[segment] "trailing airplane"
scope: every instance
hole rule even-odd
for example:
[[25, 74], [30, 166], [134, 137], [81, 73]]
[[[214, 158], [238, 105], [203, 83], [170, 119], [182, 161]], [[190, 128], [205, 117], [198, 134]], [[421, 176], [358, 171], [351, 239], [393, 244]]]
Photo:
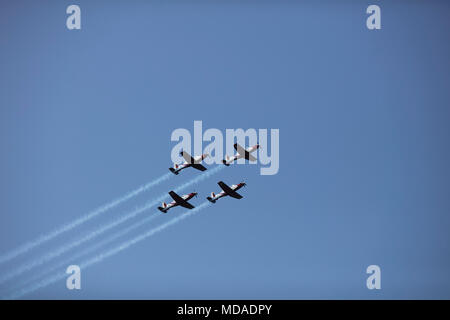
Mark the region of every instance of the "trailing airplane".
[[192, 167], [198, 170], [203, 171], [207, 170], [208, 169], [199, 163], [204, 159], [210, 155], [206, 154], [203, 154], [199, 156], [195, 157], [193, 157], [188, 153], [184, 151], [183, 151], [179, 154], [185, 159], [185, 163], [179, 165], [175, 163], [173, 168], [169, 168], [170, 171], [176, 175], [178, 175], [180, 171], [186, 168], [191, 167]]
[[219, 199], [223, 197], [228, 196], [238, 199], [242, 199], [242, 196], [235, 191], [238, 190], [244, 186], [246, 186], [246, 183], [242, 182], [236, 185], [229, 186], [224, 183], [223, 181], [219, 181], [218, 184], [222, 189], [223, 191], [216, 195], [213, 191], [210, 196], [206, 197], [208, 198], [206, 199], [213, 203], [214, 203]]
[[189, 200], [198, 194], [196, 193], [191, 193], [181, 196], [180, 196], [173, 191], [170, 191], [169, 194], [172, 197], [174, 201], [170, 202], [172, 203], [167, 204], [163, 202], [161, 207], [157, 207], [161, 212], [166, 213], [169, 209], [177, 206], [181, 206], [188, 209], [192, 209], [195, 207], [194, 206], [187, 202]]
[[224, 165], [229, 166], [232, 162], [241, 158], [245, 158], [247, 160], [252, 161], [256, 161], [257, 159], [249, 153], [255, 152], [254, 151], [260, 148], [259, 144], [256, 145], [247, 149], [245, 149], [241, 146], [235, 142], [234, 147], [237, 152], [234, 156], [230, 157], [227, 154], [226, 157], [222, 162]]

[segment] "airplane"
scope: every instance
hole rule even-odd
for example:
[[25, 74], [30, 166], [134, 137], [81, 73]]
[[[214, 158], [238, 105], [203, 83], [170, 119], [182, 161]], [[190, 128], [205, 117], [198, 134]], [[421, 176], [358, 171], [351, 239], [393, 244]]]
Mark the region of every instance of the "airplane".
[[161, 212], [166, 213], [169, 209], [177, 206], [181, 206], [189, 209], [193, 209], [195, 207], [194, 206], [187, 202], [189, 200], [198, 194], [196, 193], [191, 193], [181, 196], [180, 196], [173, 191], [170, 191], [169, 194], [173, 199], [174, 201], [170, 202], [172, 203], [167, 204], [163, 202], [161, 207], [157, 207]]
[[227, 154], [226, 157], [222, 162], [224, 165], [228, 166], [234, 161], [241, 158], [244, 158], [251, 161], [256, 161], [257, 159], [249, 153], [255, 152], [254, 151], [258, 149], [259, 149], [260, 145], [258, 143], [254, 146], [247, 149], [245, 149], [241, 146], [235, 142], [234, 147], [237, 152], [234, 156], [230, 157]]
[[219, 181], [218, 184], [222, 189], [223, 191], [216, 195], [213, 191], [209, 197], [208, 195], [207, 200], [214, 204], [218, 199], [219, 199], [223, 197], [228, 196], [238, 199], [242, 199], [242, 196], [235, 191], [238, 190], [244, 186], [246, 186], [246, 183], [242, 182], [236, 185], [229, 186], [224, 183], [223, 181]]
[[204, 159], [210, 155], [206, 154], [203, 154], [199, 156], [195, 157], [193, 157], [188, 153], [184, 151], [181, 151], [180, 154], [185, 159], [185, 163], [179, 165], [175, 163], [173, 168], [169, 168], [170, 171], [176, 175], [178, 175], [180, 171], [186, 168], [191, 167], [192, 167], [198, 170], [203, 171], [207, 170], [208, 169], [199, 163]]

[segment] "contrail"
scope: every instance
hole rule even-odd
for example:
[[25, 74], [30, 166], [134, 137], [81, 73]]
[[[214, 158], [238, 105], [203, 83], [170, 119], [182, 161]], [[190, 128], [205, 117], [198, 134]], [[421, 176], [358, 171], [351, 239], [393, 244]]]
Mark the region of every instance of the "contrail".
[[[135, 237], [122, 243], [122, 244], [83, 262], [79, 266], [81, 270], [100, 262], [107, 258], [117, 254], [133, 245], [134, 245], [152, 236], [156, 233], [162, 231], [168, 227], [173, 225], [209, 206], [210, 202], [205, 202], [191, 210], [181, 214], [165, 223]], [[1, 298], [3, 299], [16, 299], [30, 293], [47, 286], [60, 280], [68, 275], [64, 272], [60, 272], [60, 273], [42, 280], [35, 284], [21, 290], [6, 297]]]
[[[65, 245], [37, 259], [16, 268], [12, 271], [1, 276], [0, 279], [0, 284], [5, 282], [49, 261], [82, 244], [97, 237], [98, 236], [136, 216], [147, 210], [152, 208], [157, 204], [167, 198], [167, 194], [163, 194], [157, 198], [150, 201], [143, 206], [138, 208], [103, 226], [96, 230], [95, 230], [81, 238]], [[176, 188], [175, 191], [179, 191], [203, 180], [214, 174], [225, 167], [223, 166], [218, 166], [213, 169], [207, 171]]]
[[112, 235], [107, 238], [100, 241], [82, 251], [81, 251], [62, 261], [57, 264], [49, 269], [47, 268], [42, 272], [35, 274], [31, 277], [13, 286], [16, 288], [19, 288], [41, 278], [47, 274], [50, 274], [62, 268], [67, 266], [74, 261], [93, 252], [102, 247], [107, 245], [112, 242], [139, 227], [150, 222], [156, 218], [161, 216], [161, 214], [155, 214], [147, 217], [127, 227]]
[[153, 187], [169, 179], [173, 175], [169, 172], [154, 180], [128, 193], [121, 197], [114, 200], [79, 218], [72, 222], [62, 226], [55, 230], [34, 240], [24, 244], [8, 253], [4, 254], [0, 257], [0, 265], [11, 260], [16, 257], [29, 251], [32, 249], [49, 241], [63, 233], [69, 231], [91, 219], [115, 207], [128, 200]]

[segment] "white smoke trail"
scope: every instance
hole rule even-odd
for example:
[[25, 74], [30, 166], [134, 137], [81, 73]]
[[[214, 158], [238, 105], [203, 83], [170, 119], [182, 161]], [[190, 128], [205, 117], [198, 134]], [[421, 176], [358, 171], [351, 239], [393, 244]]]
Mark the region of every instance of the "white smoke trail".
[[173, 175], [169, 172], [154, 180], [128, 193], [121, 197], [114, 200], [79, 218], [72, 222], [62, 226], [59, 228], [34, 240], [24, 244], [13, 250], [0, 256], [0, 264], [7, 262], [22, 254], [26, 253], [32, 249], [47, 242], [60, 235], [75, 228], [76, 227], [109, 210], [132, 198], [149, 189], [169, 179]]
[[[205, 202], [193, 209], [181, 214], [165, 223], [135, 237], [122, 243], [122, 244], [107, 251], [99, 254], [79, 264], [80, 269], [84, 270], [86, 268], [102, 261], [107, 258], [117, 254], [133, 245], [134, 245], [152, 236], [156, 233], [162, 231], [168, 227], [177, 223], [209, 206], [210, 202]], [[16, 299], [40, 289], [65, 278], [68, 275], [64, 272], [61, 272], [55, 275], [45, 278], [39, 282], [22, 289], [6, 297], [2, 297], [2, 299]]]
[[[79, 239], [69, 243], [34, 260], [18, 267], [12, 271], [1, 276], [0, 279], [0, 284], [1, 284], [30, 270], [43, 264], [88, 241], [93, 239], [111, 229], [119, 225], [153, 207], [168, 197], [165, 193], [157, 198], [152, 200], [143, 206], [138, 208], [99, 228]], [[186, 188], [207, 178], [225, 167], [223, 166], [218, 166], [213, 169], [206, 171], [195, 178], [183, 184], [175, 189], [176, 192]]]
[[42, 272], [35, 274], [29, 278], [14, 285], [13, 289], [17, 289], [30, 283], [56, 271], [65, 267], [72, 263], [81, 257], [85, 256], [95, 251], [100, 248], [109, 244], [141, 226], [150, 222], [156, 218], [162, 216], [159, 214], [155, 214], [147, 217], [131, 225], [126, 228], [122, 229], [118, 232], [113, 234], [107, 238], [102, 240], [83, 250], [77, 253], [72, 255], [68, 258], [62, 261], [50, 268], [45, 268]]

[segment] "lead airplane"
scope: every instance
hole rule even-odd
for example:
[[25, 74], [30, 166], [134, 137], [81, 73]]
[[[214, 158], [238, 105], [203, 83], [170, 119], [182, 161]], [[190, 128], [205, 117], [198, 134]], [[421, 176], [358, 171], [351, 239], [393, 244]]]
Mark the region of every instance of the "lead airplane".
[[166, 213], [169, 209], [177, 206], [181, 206], [186, 208], [188, 209], [192, 209], [195, 207], [189, 203], [188, 202], [190, 199], [197, 195], [197, 193], [191, 193], [181, 196], [180, 196], [173, 191], [170, 191], [169, 194], [172, 197], [174, 201], [170, 202], [172, 203], [167, 204], [163, 201], [162, 206], [158, 207], [158, 208], [161, 212]]
[[222, 162], [224, 165], [228, 166], [234, 161], [243, 158], [250, 161], [255, 161], [257, 160], [253, 155], [252, 157], [251, 153], [258, 149], [260, 148], [259, 143], [254, 146], [247, 149], [245, 149], [237, 143], [236, 144], [235, 142], [234, 147], [237, 152], [234, 156], [230, 157], [227, 154], [226, 157]]
[[170, 171], [176, 175], [178, 175], [180, 171], [186, 168], [191, 167], [192, 167], [198, 170], [203, 171], [207, 170], [208, 169], [199, 163], [204, 159], [210, 155], [206, 154], [203, 154], [199, 156], [195, 157], [193, 157], [188, 153], [184, 151], [181, 151], [180, 154], [185, 160], [186, 161], [182, 164], [179, 165], [175, 163], [173, 168], [169, 168]]
[[208, 195], [207, 200], [213, 203], [214, 203], [219, 199], [223, 197], [228, 196], [238, 199], [242, 199], [242, 196], [235, 191], [247, 185], [243, 182], [239, 183], [240, 184], [230, 186], [226, 185], [223, 181], [219, 181], [218, 184], [222, 189], [223, 191], [216, 195], [213, 191], [210, 196], [209, 197]]

